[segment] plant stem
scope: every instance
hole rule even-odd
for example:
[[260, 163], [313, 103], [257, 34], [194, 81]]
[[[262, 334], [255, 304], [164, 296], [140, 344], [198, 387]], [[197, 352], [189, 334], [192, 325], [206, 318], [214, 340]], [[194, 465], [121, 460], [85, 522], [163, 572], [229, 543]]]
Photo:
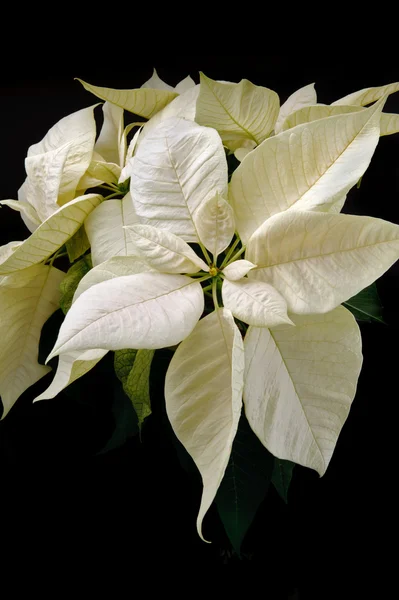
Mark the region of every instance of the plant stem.
[[61, 252], [59, 251], [63, 248], [59, 248], [51, 258], [49, 264], [49, 266], [52, 266], [55, 260], [63, 256], [67, 256], [68, 254], [68, 252]]
[[116, 192], [115, 192], [104, 198], [104, 201], [115, 197], [123, 194], [119, 191], [118, 191]]
[[246, 246], [243, 246], [231, 259], [229, 262], [229, 264], [233, 262], [246, 250]]
[[238, 236], [237, 238], [230, 249], [229, 250], [222, 263], [220, 266], [220, 270], [221, 269], [226, 265], [234, 251], [240, 241], [240, 239]]
[[219, 307], [217, 296], [217, 282], [215, 277], [212, 282], [212, 294], [214, 305], [215, 310], [217, 310]]
[[201, 278], [195, 280], [196, 283], [198, 283], [209, 280], [212, 276], [208, 274], [206, 275]]
[[98, 187], [113, 191], [115, 191], [119, 189], [118, 187], [112, 184], [101, 184], [96, 187]]
[[208, 263], [208, 265], [211, 265], [212, 263], [212, 261], [204, 245], [199, 241], [199, 244], [202, 251], [206, 260]]

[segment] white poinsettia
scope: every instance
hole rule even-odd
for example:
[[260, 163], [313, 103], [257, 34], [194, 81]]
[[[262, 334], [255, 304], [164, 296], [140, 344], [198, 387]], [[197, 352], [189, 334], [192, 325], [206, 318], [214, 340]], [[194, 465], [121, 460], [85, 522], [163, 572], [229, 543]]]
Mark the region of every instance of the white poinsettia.
[[[87, 274], [81, 283], [85, 290], [77, 296], [62, 326], [51, 356], [102, 350], [119, 350], [127, 347], [155, 349], [182, 343], [172, 360], [166, 380], [166, 405], [171, 424], [200, 470], [205, 488], [197, 524], [200, 535], [203, 516], [215, 495], [226, 467], [240, 412], [242, 389], [248, 421], [265, 446], [278, 455], [324, 472], [354, 396], [360, 365], [360, 338], [355, 320], [340, 304], [379, 277], [399, 256], [399, 226], [377, 219], [339, 214], [330, 209], [331, 199], [348, 190], [367, 167], [378, 139], [381, 103], [361, 116], [357, 113], [339, 116], [332, 122], [340, 161], [337, 165], [332, 152], [328, 162], [322, 164], [325, 140], [329, 134], [331, 120], [327, 119], [320, 128], [311, 123], [301, 135], [318, 140], [313, 160], [320, 179], [313, 183], [309, 160], [303, 153], [303, 146], [285, 134], [265, 140], [240, 166], [231, 178], [232, 206], [225, 201], [227, 174], [222, 142], [212, 129], [176, 117], [159, 123], [145, 139], [134, 157], [131, 184], [132, 200], [139, 223], [123, 227], [132, 244], [131, 256], [119, 256], [120, 265], [129, 260], [131, 269], [110, 277], [106, 261], [98, 266], [98, 275]], [[319, 376], [337, 378], [337, 386], [318, 383], [316, 372], [309, 368], [303, 384], [323, 391], [320, 409], [309, 409], [297, 384], [297, 369], [291, 365], [284, 347], [284, 336], [291, 336], [299, 361], [304, 354], [311, 365], [335, 359], [340, 340], [337, 335], [336, 319], [353, 360], [345, 359], [345, 378], [353, 383], [344, 391], [332, 368]], [[306, 180], [301, 183], [281, 162], [279, 186], [270, 187], [274, 196], [255, 180], [263, 175], [251, 165], [259, 158], [267, 170], [268, 147], [278, 141], [282, 149], [288, 148], [309, 166]], [[298, 427], [298, 435], [274, 442], [268, 431], [276, 410], [289, 428]], [[269, 388], [255, 372], [270, 354], [274, 384]], [[244, 380], [242, 336], [234, 320], [249, 325], [246, 345], [247, 376]], [[335, 423], [326, 446], [321, 447], [318, 440], [327, 418]], [[317, 327], [323, 338], [323, 345], [308, 346]], [[252, 215], [260, 214], [261, 226], [252, 225]], [[212, 289], [213, 313], [205, 302]], [[319, 176], [323, 169], [330, 174], [324, 185]], [[289, 395], [281, 393], [290, 387], [296, 391]], [[234, 233], [237, 227], [247, 245]], [[189, 242], [199, 245], [199, 256]], [[148, 267], [134, 269], [135, 261]]]
[[[104, 107], [104, 123], [91, 165], [80, 182], [110, 174], [108, 183], [118, 189], [122, 177], [130, 177], [130, 191], [99, 204], [84, 220], [91, 247], [94, 268], [81, 279], [48, 361], [57, 354], [61, 359], [53, 383], [38, 399], [50, 398], [88, 371], [110, 350], [152, 350], [179, 345], [171, 361], [165, 380], [166, 410], [173, 429], [199, 469], [203, 482], [203, 493], [196, 526], [202, 538], [202, 522], [224, 476], [243, 405], [250, 426], [267, 449], [278, 458], [294, 461], [324, 474], [353, 399], [362, 361], [360, 332], [354, 317], [340, 305], [380, 277], [399, 257], [399, 226], [376, 218], [339, 214], [348, 192], [367, 169], [380, 136], [382, 107], [392, 87], [367, 91], [352, 99], [355, 109], [334, 111], [304, 120], [299, 114], [315, 115], [318, 109], [313, 83], [293, 94], [280, 109], [277, 94], [243, 80], [240, 84], [218, 82], [201, 75], [200, 87], [185, 83], [180, 96], [154, 74], [142, 89], [120, 91], [83, 85], [107, 101]], [[45, 261], [64, 238], [58, 230], [52, 246], [47, 234], [59, 221], [45, 221], [32, 241], [8, 245], [0, 250], [0, 269], [9, 288], [19, 260], [26, 272], [37, 267], [28, 257], [31, 251]], [[150, 119], [128, 152], [123, 121], [123, 108]], [[226, 152], [250, 149], [228, 182]], [[12, 315], [11, 291], [6, 293], [6, 309]], [[365, 109], [358, 105], [375, 101], [375, 105]]]

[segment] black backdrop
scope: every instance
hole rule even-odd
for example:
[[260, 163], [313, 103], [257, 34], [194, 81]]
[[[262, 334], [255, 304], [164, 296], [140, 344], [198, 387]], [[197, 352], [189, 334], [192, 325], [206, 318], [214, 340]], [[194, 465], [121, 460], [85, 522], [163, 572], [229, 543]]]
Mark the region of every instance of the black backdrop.
[[[29, 397], [23, 398], [0, 425], [0, 503], [3, 516], [0, 543], [3, 558], [34, 557], [39, 551], [46, 564], [55, 559], [74, 568], [110, 560], [117, 563], [121, 577], [137, 581], [145, 565], [169, 579], [181, 580], [184, 569], [194, 569], [200, 578], [205, 568], [233, 564], [236, 574], [249, 566], [263, 576], [262, 588], [266, 597], [327, 598], [361, 597], [348, 593], [347, 580], [357, 585], [376, 575], [382, 581], [393, 572], [393, 554], [389, 548], [395, 525], [394, 511], [397, 455], [397, 349], [399, 286], [399, 266], [394, 266], [377, 282], [389, 326], [362, 323], [364, 363], [356, 397], [326, 475], [320, 479], [315, 472], [297, 467], [286, 507], [272, 490], [260, 510], [243, 547], [247, 559], [227, 562], [227, 542], [215, 510], [211, 509], [204, 528], [214, 543], [207, 546], [196, 537], [195, 520], [200, 491], [179, 467], [175, 452], [161, 426], [162, 360], [155, 388], [157, 417], [149, 422], [141, 444], [136, 438], [119, 450], [100, 456], [95, 455], [110, 433], [103, 380], [88, 395], [87, 402], [76, 405], [66, 398], [31, 405]], [[24, 178], [24, 159], [28, 146], [40, 140], [49, 128], [63, 116], [97, 101], [72, 78], [77, 77], [98, 85], [126, 88], [140, 86], [151, 74], [153, 64], [162, 78], [173, 85], [188, 74], [198, 81], [198, 69], [213, 78], [235, 81], [245, 78], [278, 91], [282, 101], [297, 88], [315, 81], [320, 103], [328, 103], [357, 89], [399, 80], [399, 68], [365, 67], [354, 59], [332, 65], [317, 61], [292, 67], [292, 58], [245, 56], [185, 56], [130, 64], [124, 71], [87, 58], [60, 67], [36, 72], [25, 65], [23, 78], [12, 69], [6, 70], [1, 88], [0, 199], [14, 198]], [[359, 190], [353, 190], [343, 212], [375, 216], [399, 223], [399, 135], [382, 138]], [[17, 214], [5, 207], [0, 212], [0, 243], [22, 239], [27, 233]], [[386, 110], [399, 113], [399, 98], [389, 98]], [[48, 382], [48, 378], [35, 386], [35, 391], [43, 390]], [[336, 583], [345, 593], [331, 594]], [[270, 585], [281, 592], [266, 593]]]

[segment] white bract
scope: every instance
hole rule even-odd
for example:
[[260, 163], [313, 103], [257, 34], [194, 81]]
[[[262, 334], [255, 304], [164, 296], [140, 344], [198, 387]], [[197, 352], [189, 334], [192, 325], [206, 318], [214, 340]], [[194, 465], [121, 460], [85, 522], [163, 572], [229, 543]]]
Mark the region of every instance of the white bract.
[[[318, 105], [313, 83], [293, 93], [281, 107], [276, 93], [244, 80], [238, 84], [214, 81], [202, 75], [199, 87], [189, 77], [172, 89], [154, 73], [143, 87], [133, 90], [115, 90], [82, 84], [103, 100], [104, 122], [95, 146], [91, 107], [64, 119], [37, 145], [30, 149], [26, 165], [28, 176], [17, 201], [6, 201], [36, 230], [25, 242], [10, 242], [0, 249], [0, 309], [8, 322], [0, 327], [0, 385], [5, 415], [21, 393], [49, 370], [36, 362], [40, 328], [58, 304], [58, 287], [65, 274], [52, 266], [58, 252], [84, 222], [93, 266], [72, 289], [67, 313], [49, 358], [59, 356], [58, 370], [51, 386], [35, 399], [53, 398], [66, 386], [89, 371], [108, 351], [157, 349], [179, 345], [168, 368], [165, 385], [166, 410], [174, 432], [196, 464], [204, 485], [197, 526], [201, 538], [203, 518], [215, 497], [227, 467], [242, 408], [255, 435], [274, 456], [299, 463], [324, 475], [354, 396], [362, 362], [360, 331], [353, 316], [341, 305], [380, 277], [399, 258], [399, 226], [376, 218], [339, 214], [348, 193], [366, 171], [381, 134], [399, 130], [398, 116], [381, 113], [387, 94], [397, 91], [398, 84], [360, 91], [328, 106]], [[128, 144], [129, 126], [124, 128], [123, 109], [145, 118]], [[228, 182], [228, 156], [234, 152], [242, 161]], [[83, 192], [99, 185], [112, 191], [109, 198]]]
[[79, 187], [79, 182], [91, 162], [96, 133], [93, 106], [74, 113], [62, 119], [53, 127], [49, 131], [41, 142], [30, 147], [25, 162], [27, 177], [18, 194], [21, 205], [17, 206], [11, 203], [10, 207], [20, 210], [24, 220], [31, 232], [41, 223], [47, 219], [62, 206], [74, 198]]

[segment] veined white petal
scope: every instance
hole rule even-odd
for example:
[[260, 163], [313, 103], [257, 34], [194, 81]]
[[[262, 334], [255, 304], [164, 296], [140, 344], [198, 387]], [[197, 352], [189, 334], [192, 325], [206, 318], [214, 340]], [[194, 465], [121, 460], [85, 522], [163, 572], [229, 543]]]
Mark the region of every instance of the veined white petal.
[[303, 210], [316, 209], [330, 204], [331, 197], [346, 193], [359, 179], [367, 168], [379, 139], [380, 127], [380, 114], [385, 100], [383, 99], [368, 109], [351, 114], [339, 115], [299, 126], [266, 140], [249, 154], [233, 174], [230, 184], [229, 200], [234, 210], [237, 228], [242, 240], [246, 243], [255, 230], [274, 214], [285, 211], [296, 203]]
[[47, 399], [51, 399], [58, 395], [63, 389], [84, 375], [90, 370], [107, 354], [108, 350], [95, 349], [82, 352], [77, 351], [63, 354], [60, 355], [56, 373], [52, 382], [48, 388], [41, 394], [35, 398], [34, 402]]
[[173, 87], [164, 82], [158, 75], [156, 70], [154, 67], [152, 76], [143, 84], [142, 84], [141, 88], [146, 88], [155, 89], [173, 92], [175, 91]]
[[134, 246], [149, 265], [160, 272], [167, 273], [195, 273], [202, 269], [209, 272], [209, 266], [199, 257], [196, 254], [184, 240], [166, 230], [159, 229], [148, 225], [137, 224], [126, 228], [132, 239]]
[[121, 139], [123, 135], [124, 127], [123, 108], [107, 102], [105, 102], [102, 107], [104, 120], [100, 134], [95, 145], [95, 151], [101, 155], [105, 162], [112, 163], [122, 167], [124, 163], [124, 156], [120, 156], [120, 149]]
[[223, 282], [222, 291], [223, 305], [232, 312], [235, 317], [248, 324], [259, 327], [271, 327], [282, 324], [293, 324], [287, 314], [287, 303], [280, 293], [269, 284], [259, 281], [254, 281], [246, 278], [238, 281], [230, 281], [227, 279]]
[[211, 253], [216, 261], [217, 256], [228, 247], [234, 235], [235, 227], [235, 223], [233, 209], [218, 192], [216, 195], [210, 198], [200, 206], [195, 218], [195, 224], [200, 240], [203, 244]]
[[314, 83], [312, 83], [299, 89], [291, 95], [288, 98], [285, 103], [281, 106], [274, 129], [276, 134], [280, 133], [287, 118], [293, 113], [306, 106], [317, 104], [317, 95], [314, 87]]
[[135, 114], [145, 118], [150, 118], [175, 98], [177, 94], [173, 91], [146, 88], [126, 90], [118, 90], [110, 88], [106, 88], [92, 85], [78, 79], [85, 89], [103, 100], [107, 101]]
[[96, 128], [93, 113], [94, 105], [76, 112], [62, 119], [50, 129], [42, 141], [30, 147], [25, 162], [27, 176], [25, 193], [26, 199], [35, 209], [41, 221], [43, 221], [53, 214], [58, 208], [74, 198], [80, 180], [91, 162], [96, 132]]
[[244, 398], [245, 411], [249, 424], [260, 440], [272, 454], [281, 459], [286, 459], [314, 469], [321, 475], [325, 473], [354, 396], [362, 362], [360, 331], [352, 314], [343, 307], [338, 307], [329, 313], [317, 315], [290, 315], [296, 327], [280, 326], [272, 329], [252, 327], [248, 329], [244, 342], [246, 363]]
[[51, 369], [38, 363], [39, 340], [42, 327], [47, 320], [58, 307], [60, 293], [59, 288], [65, 274], [58, 269], [41, 264], [37, 264], [0, 279], [0, 393], [3, 404], [3, 419], [24, 391], [48, 373]]
[[60, 208], [45, 221], [33, 232], [31, 236], [18, 246], [15, 251], [0, 263], [0, 275], [9, 273], [20, 270], [41, 262], [47, 259], [74, 235], [91, 211], [95, 209], [103, 200], [102, 196], [93, 194], [89, 194], [77, 198]]
[[279, 98], [275, 92], [267, 88], [255, 85], [244, 79], [239, 84], [215, 81], [200, 73], [200, 91], [197, 103], [196, 120], [199, 124], [214, 128], [218, 131], [225, 145], [238, 140], [249, 139], [259, 144], [266, 139], [273, 129], [278, 115], [279, 107]]
[[204, 487], [197, 522], [197, 529], [202, 540], [202, 521], [214, 498], [221, 482], [229, 459], [241, 412], [244, 362], [243, 344], [241, 335], [230, 312], [222, 307], [201, 320], [187, 339], [182, 342], [176, 351], [169, 366], [165, 382], [165, 394], [167, 414], [176, 435], [193, 459], [201, 474]]
[[382, 97], [399, 91], [399, 82], [395, 82], [384, 86], [365, 88], [356, 92], [354, 92], [332, 103], [332, 105], [353, 105], [364, 106], [376, 101]]
[[399, 257], [399, 226], [380, 219], [351, 215], [301, 211], [286, 211], [271, 218], [258, 229], [248, 242], [246, 256], [258, 266], [250, 271], [248, 277], [268, 283], [277, 289], [287, 301], [289, 311], [302, 314], [321, 313], [331, 310], [369, 285], [384, 273]]
[[123, 276], [101, 282], [87, 290], [74, 302], [61, 326], [56, 344], [48, 360], [59, 354], [77, 350], [81, 351], [100, 348], [111, 350], [130, 348], [157, 349], [177, 344], [189, 335], [203, 312], [204, 302], [201, 284], [183, 275], [169, 275], [158, 273], [141, 273], [136, 275]]
[[81, 279], [76, 290], [73, 299], [73, 303], [84, 292], [93, 286], [105, 281], [119, 277], [155, 271], [148, 264], [140, 258], [132, 256], [115, 256], [93, 268]]
[[225, 267], [222, 271], [226, 278], [231, 281], [235, 281], [239, 280], [247, 275], [249, 271], [255, 267], [256, 265], [247, 260], [243, 259], [244, 260], [238, 260], [231, 263]]
[[165, 229], [179, 236], [186, 241], [193, 242], [198, 241], [195, 219], [201, 204], [218, 191], [223, 195], [227, 190], [227, 164], [223, 147], [219, 136], [214, 129], [204, 127], [183, 119], [172, 118], [162, 122], [149, 133], [140, 143], [132, 160], [131, 179], [131, 192], [136, 213], [142, 223]]
[[96, 266], [109, 259], [115, 256], [137, 256], [137, 251], [127, 231], [124, 227], [139, 222], [134, 210], [130, 194], [129, 192], [122, 200], [107, 200], [96, 209], [85, 222], [85, 229], [91, 245], [91, 249], [93, 266]]

